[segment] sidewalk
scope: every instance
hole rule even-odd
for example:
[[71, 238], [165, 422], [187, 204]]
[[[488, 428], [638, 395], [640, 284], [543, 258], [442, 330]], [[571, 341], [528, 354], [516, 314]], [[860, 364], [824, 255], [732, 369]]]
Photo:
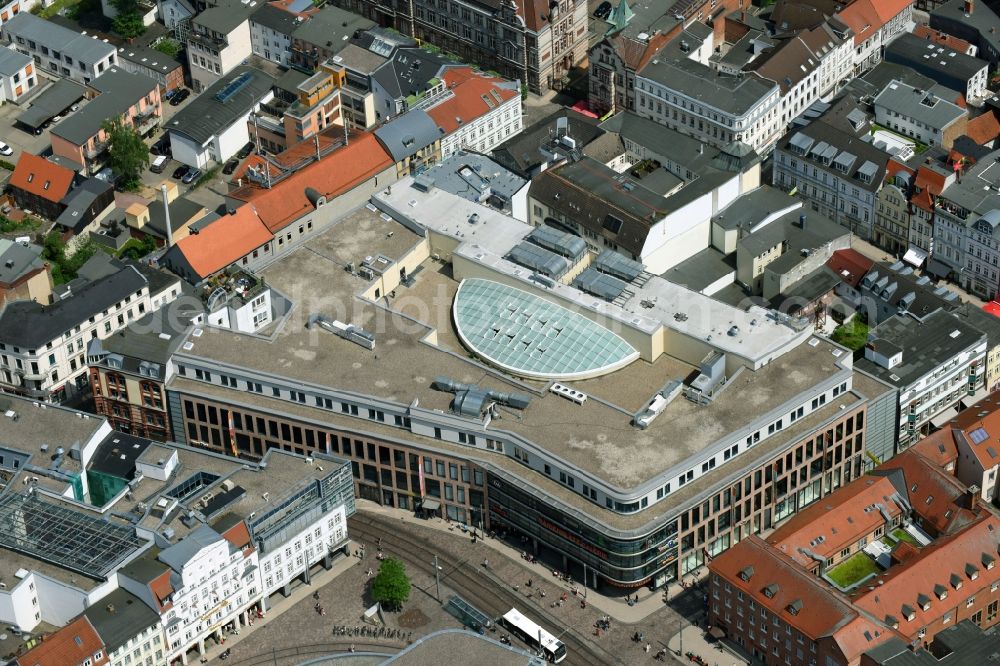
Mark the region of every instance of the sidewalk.
[[[255, 619], [252, 625], [240, 628], [240, 635], [223, 634], [225, 642], [220, 645], [207, 639], [204, 658], [210, 662], [218, 657], [225, 649], [230, 648], [266, 625], [271, 620], [279, 616], [294, 605], [334, 579], [342, 573], [359, 564], [359, 560], [351, 556], [344, 556], [334, 562], [330, 570], [325, 570], [321, 568], [312, 575], [310, 584], [300, 583], [287, 598], [280, 594], [276, 594], [267, 599], [267, 610], [263, 619]], [[196, 654], [188, 657], [188, 665], [195, 666], [202, 657]], [[348, 553], [353, 551], [354, 543], [349, 541]]]
[[[604, 595], [588, 587], [585, 598], [588, 604], [608, 615], [616, 621], [628, 624], [639, 622], [664, 607], [664, 590], [654, 591], [644, 588], [632, 594], [639, 597], [639, 601], [630, 606], [625, 601]], [[439, 517], [426, 520], [415, 518], [411, 511], [382, 506], [372, 501], [357, 499], [356, 505], [359, 512], [379, 514], [430, 529], [462, 535], [457, 523], [449, 523]], [[552, 569], [541, 563], [529, 563], [522, 558], [520, 551], [495, 538], [480, 538], [481, 543], [527, 569], [535, 572], [540, 579], [566, 589], [579, 584], [557, 580], [552, 574]], [[680, 588], [668, 589], [668, 600], [681, 592]]]
[[711, 666], [746, 666], [748, 662], [744, 659], [734, 654], [723, 644], [723, 651], [718, 650], [719, 643], [710, 643], [706, 640], [702, 629], [695, 626], [688, 626], [683, 628], [681, 632], [676, 633], [668, 640], [668, 649], [678, 662], [686, 664], [694, 664], [684, 655], [690, 652], [700, 657]]

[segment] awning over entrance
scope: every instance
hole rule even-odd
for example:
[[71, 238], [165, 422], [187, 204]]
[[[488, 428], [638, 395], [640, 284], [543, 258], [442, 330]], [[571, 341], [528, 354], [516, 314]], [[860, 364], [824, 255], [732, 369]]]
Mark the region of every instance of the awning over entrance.
[[61, 113], [84, 97], [85, 91], [83, 86], [70, 80], [60, 79], [36, 96], [29, 107], [17, 118], [18, 122], [31, 128], [36, 129], [55, 116]]
[[910, 264], [915, 267], [920, 267], [928, 257], [928, 253], [924, 250], [917, 247], [911, 246], [904, 255], [903, 261]]
[[434, 499], [424, 499], [421, 506], [422, 509], [428, 511], [435, 511], [440, 509], [441, 505], [439, 501]]
[[709, 630], [709, 635], [716, 640], [720, 640], [726, 637], [725, 631], [719, 627], [713, 625]]
[[927, 271], [938, 277], [947, 277], [952, 272], [952, 268], [946, 264], [932, 257], [927, 264]]

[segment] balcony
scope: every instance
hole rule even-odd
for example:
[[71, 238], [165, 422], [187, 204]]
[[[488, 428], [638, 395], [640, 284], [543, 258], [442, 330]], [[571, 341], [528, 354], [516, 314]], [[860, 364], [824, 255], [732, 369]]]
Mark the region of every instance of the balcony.
[[159, 125], [160, 117], [156, 112], [155, 108], [151, 108], [144, 112], [133, 116], [132, 121], [135, 128], [140, 134], [146, 134], [154, 128]]
[[95, 142], [92, 148], [88, 147], [84, 149], [84, 156], [88, 159], [94, 159], [103, 154], [107, 150], [108, 146], [107, 142]]
[[188, 38], [189, 41], [197, 43], [214, 50], [223, 49], [228, 45], [227, 40], [221, 37], [214, 37], [209, 34], [197, 31], [197, 29], [189, 33]]

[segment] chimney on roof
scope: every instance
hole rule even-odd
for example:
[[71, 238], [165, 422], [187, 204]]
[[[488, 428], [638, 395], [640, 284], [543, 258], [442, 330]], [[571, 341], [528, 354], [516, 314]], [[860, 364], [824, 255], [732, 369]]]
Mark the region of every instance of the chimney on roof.
[[167, 248], [171, 248], [173, 244], [169, 205], [168, 188], [166, 184], [160, 186], [163, 199], [163, 206], [165, 219], [166, 237], [166, 244]]
[[974, 8], [974, 0], [965, 0], [964, 4], [964, 8], [965, 14], [969, 15], [973, 14]]

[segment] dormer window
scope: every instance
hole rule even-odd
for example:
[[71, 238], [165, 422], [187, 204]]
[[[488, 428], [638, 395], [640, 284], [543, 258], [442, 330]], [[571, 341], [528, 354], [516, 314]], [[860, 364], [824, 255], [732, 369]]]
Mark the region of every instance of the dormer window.
[[952, 587], [957, 590], [961, 588], [963, 584], [962, 579], [956, 574], [952, 574], [950, 578], [950, 582]]
[[915, 618], [915, 609], [907, 604], [903, 604], [901, 609], [904, 618], [908, 621], [913, 621]]
[[750, 580], [754, 574], [754, 569], [752, 566], [748, 566], [738, 572], [740, 577], [745, 582]]
[[968, 576], [970, 580], [976, 580], [979, 574], [979, 570], [971, 563], [967, 563], [965, 570], [966, 575]]
[[982, 553], [982, 563], [984, 567], [988, 570], [994, 569], [995, 563], [995, 558], [986, 553]]
[[936, 584], [934, 588], [934, 593], [936, 597], [940, 600], [944, 600], [948, 596], [948, 592], [945, 586], [940, 584]]
[[931, 606], [931, 599], [922, 593], [917, 595], [917, 602], [921, 609], [925, 611], [929, 610]]
[[779, 590], [779, 586], [773, 583], [766, 586], [762, 591], [766, 598], [774, 598]]

